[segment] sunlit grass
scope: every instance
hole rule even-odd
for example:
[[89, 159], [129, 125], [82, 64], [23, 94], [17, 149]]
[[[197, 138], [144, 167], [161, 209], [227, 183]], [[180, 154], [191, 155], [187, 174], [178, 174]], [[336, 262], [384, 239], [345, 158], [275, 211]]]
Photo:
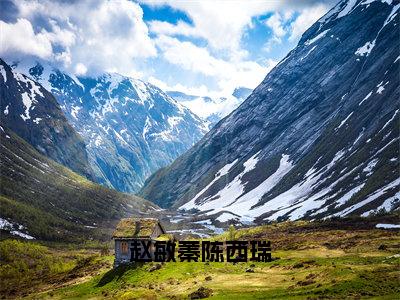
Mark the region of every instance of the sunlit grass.
[[[274, 261], [270, 262], [229, 263], [225, 262], [171, 262], [163, 264], [161, 268], [153, 272], [148, 271], [154, 263], [134, 264], [112, 269], [113, 255], [99, 255], [107, 244], [90, 243], [82, 247], [59, 244], [40, 245], [28, 242], [3, 241], [0, 247], [8, 254], [15, 252], [1, 268], [7, 267], [14, 272], [2, 278], [9, 286], [17, 283], [25, 290], [18, 296], [25, 295], [33, 299], [187, 299], [189, 294], [201, 287], [210, 288], [213, 292], [212, 299], [283, 299], [332, 298], [337, 299], [360, 298], [395, 299], [400, 293], [398, 282], [398, 271], [400, 267], [400, 258], [396, 256], [400, 239], [398, 232], [378, 230], [318, 230], [306, 232], [290, 233], [298, 226], [305, 226], [304, 222], [284, 223], [239, 230], [235, 230], [235, 239], [249, 239], [258, 238], [272, 240]], [[32, 259], [37, 264], [28, 272], [18, 274], [19, 264], [27, 262]], [[213, 238], [226, 241], [229, 232]], [[388, 246], [383, 250], [377, 250], [382, 243]], [[34, 281], [34, 287], [27, 284]], [[255, 272], [245, 272], [248, 268]]]

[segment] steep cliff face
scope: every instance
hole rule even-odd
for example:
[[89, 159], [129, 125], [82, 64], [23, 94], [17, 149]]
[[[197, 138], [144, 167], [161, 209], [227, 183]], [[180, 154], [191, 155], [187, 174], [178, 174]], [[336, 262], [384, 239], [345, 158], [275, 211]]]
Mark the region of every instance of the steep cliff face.
[[399, 206], [399, 104], [400, 88], [399, 84], [400, 42], [398, 34], [400, 4], [396, 1], [365, 1], [342, 1], [306, 31], [296, 47], [272, 70], [241, 106], [219, 123], [194, 147], [168, 167], [154, 174], [146, 183], [140, 194], [162, 206], [184, 209], [196, 209], [215, 216], [224, 214], [223, 220], [235, 218], [243, 221], [309, 218], [319, 218], [352, 214], [365, 215], [380, 209], [392, 210]]
[[61, 71], [44, 62], [27, 61], [23, 60], [17, 64], [16, 70], [22, 70], [45, 86], [55, 97], [70, 123], [85, 141], [90, 166], [94, 173], [95, 181], [123, 192], [136, 192], [143, 184], [145, 179], [158, 169], [167, 165], [192, 146], [204, 135], [207, 130], [205, 122], [153, 85], [145, 82], [116, 74], [107, 74], [97, 77], [76, 77]]
[[36, 150], [45, 155], [79, 173], [89, 178], [93, 178], [92, 172], [89, 164], [84, 142], [68, 122], [54, 96], [36, 81], [29, 77], [14, 70], [2, 60], [0, 58], [0, 123], [9, 128], [33, 146]]

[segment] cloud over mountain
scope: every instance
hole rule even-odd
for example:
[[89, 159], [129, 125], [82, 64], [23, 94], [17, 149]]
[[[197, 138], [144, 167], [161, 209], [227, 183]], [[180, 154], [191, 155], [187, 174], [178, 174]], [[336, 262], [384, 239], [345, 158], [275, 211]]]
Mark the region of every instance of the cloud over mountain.
[[[206, 94], [217, 93], [221, 96], [227, 96], [238, 86], [255, 87], [269, 70], [294, 46], [302, 32], [313, 22], [325, 13], [335, 1], [250, 1], [141, 1], [137, 2], [125, 0], [107, 1], [55, 1], [45, 0], [41, 1], [5, 0], [0, 3], [0, 25], [2, 29], [0, 52], [1, 57], [18, 59], [23, 55], [32, 56], [47, 60], [61, 68], [78, 75], [96, 75], [103, 72], [114, 72], [148, 81], [157, 81], [175, 90], [179, 85], [182, 92], [206, 87]], [[263, 50], [269, 55], [259, 55]]]

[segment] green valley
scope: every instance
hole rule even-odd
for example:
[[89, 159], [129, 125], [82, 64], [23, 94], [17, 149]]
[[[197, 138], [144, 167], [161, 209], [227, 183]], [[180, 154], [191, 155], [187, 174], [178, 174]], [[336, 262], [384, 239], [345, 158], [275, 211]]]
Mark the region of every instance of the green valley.
[[[195, 299], [200, 297], [216, 299], [396, 299], [399, 295], [398, 277], [400, 265], [399, 247], [400, 237], [398, 230], [372, 229], [377, 222], [386, 222], [399, 218], [398, 213], [390, 216], [375, 216], [367, 219], [335, 220], [320, 222], [309, 222], [303, 221], [276, 223], [262, 226], [236, 230], [212, 237], [212, 239], [224, 241], [231, 238], [243, 240], [260, 239], [271, 239], [273, 250], [273, 262], [226, 263], [210, 262], [171, 262], [162, 264], [160, 268], [152, 268], [156, 263], [137, 263], [112, 269], [113, 256], [105, 248], [112, 248], [111, 244], [94, 244], [83, 247], [5, 240], [0, 243], [0, 255], [6, 258], [1, 267], [2, 294], [7, 298], [24, 297], [31, 299]], [[22, 257], [17, 260], [12, 257]]]

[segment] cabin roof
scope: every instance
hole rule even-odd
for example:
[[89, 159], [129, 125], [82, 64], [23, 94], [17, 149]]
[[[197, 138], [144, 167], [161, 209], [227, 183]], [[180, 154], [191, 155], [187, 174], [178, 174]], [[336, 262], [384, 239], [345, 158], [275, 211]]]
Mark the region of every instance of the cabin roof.
[[173, 234], [163, 233], [165, 234], [162, 234], [156, 238], [154, 239], [157, 241], [173, 241], [174, 239], [174, 238]]
[[113, 238], [120, 238], [124, 239], [131, 238], [150, 238], [158, 225], [161, 229], [162, 233], [166, 233], [165, 232], [158, 219], [152, 218], [125, 218], [120, 220], [113, 234]]

